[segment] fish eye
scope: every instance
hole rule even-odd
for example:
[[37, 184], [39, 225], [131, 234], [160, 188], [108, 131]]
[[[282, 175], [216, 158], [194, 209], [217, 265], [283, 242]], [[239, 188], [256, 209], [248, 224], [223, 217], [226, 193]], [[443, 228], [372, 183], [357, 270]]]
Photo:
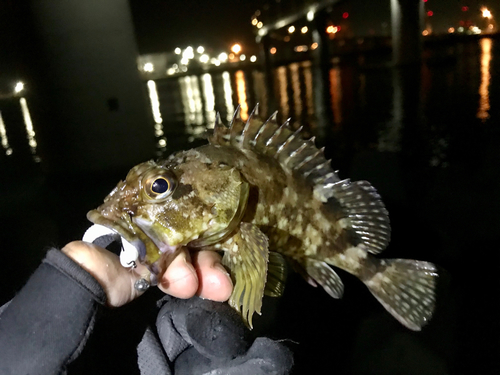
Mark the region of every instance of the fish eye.
[[145, 176], [143, 180], [144, 191], [148, 198], [155, 200], [161, 200], [166, 198], [171, 195], [174, 191], [177, 185], [177, 181], [175, 175], [167, 170], [161, 169], [159, 170], [157, 169], [152, 171]]

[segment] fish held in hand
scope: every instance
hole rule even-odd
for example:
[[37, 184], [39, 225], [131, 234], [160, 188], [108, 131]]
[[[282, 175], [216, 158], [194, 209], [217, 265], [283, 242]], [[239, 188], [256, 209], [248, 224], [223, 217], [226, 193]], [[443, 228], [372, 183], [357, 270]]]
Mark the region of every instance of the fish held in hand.
[[390, 239], [390, 224], [387, 211], [375, 189], [367, 181], [340, 180], [312, 139], [304, 140], [300, 129], [294, 132], [286, 121], [281, 127], [274, 116], [265, 121], [260, 120], [256, 108], [247, 121], [241, 120], [237, 111], [229, 127], [222, 124], [218, 115], [208, 145], [174, 154], [165, 160], [149, 161], [135, 166], [108, 196], [100, 207], [88, 213], [88, 219], [117, 233], [136, 250], [134, 257], [149, 268], [151, 275], [145, 275], [153, 285], [156, 277], [166, 268], [165, 259], [171, 259], [183, 246], [195, 251], [203, 249], [223, 252], [223, 265], [230, 271], [235, 286], [229, 301], [251, 328], [253, 312], [260, 313], [263, 295], [279, 296], [283, 293], [285, 281], [285, 257], [313, 285], [320, 284], [331, 297], [341, 298], [344, 284], [331, 266], [340, 268], [358, 277], [389, 312], [406, 327], [417, 331], [431, 319], [435, 304], [436, 267], [429, 262], [400, 259], [380, 259], [374, 256], [386, 248]]

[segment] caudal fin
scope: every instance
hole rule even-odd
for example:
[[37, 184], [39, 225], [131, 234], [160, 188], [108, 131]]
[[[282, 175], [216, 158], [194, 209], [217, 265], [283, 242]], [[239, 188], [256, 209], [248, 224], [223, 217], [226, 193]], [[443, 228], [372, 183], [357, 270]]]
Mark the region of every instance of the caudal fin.
[[408, 328], [412, 330], [419, 331], [428, 321], [431, 317], [433, 313], [435, 305], [435, 289], [437, 276], [438, 276], [436, 268], [432, 263], [421, 261], [401, 259], [380, 260], [381, 271], [376, 273], [373, 277], [365, 282], [371, 292], [388, 311], [400, 322]]

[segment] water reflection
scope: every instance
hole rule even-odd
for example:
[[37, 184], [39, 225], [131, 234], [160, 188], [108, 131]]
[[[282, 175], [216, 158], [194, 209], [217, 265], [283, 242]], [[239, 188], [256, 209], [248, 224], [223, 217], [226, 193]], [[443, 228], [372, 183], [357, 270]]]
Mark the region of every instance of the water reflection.
[[476, 116], [484, 122], [490, 117], [489, 112], [490, 108], [489, 89], [491, 75], [490, 74], [490, 63], [492, 58], [491, 54], [492, 44], [492, 39], [488, 38], [484, 38], [480, 40], [481, 54], [481, 70], [480, 68], [481, 76], [481, 83], [479, 89], [479, 93], [480, 97], [479, 102], [479, 107]]
[[293, 96], [294, 111], [296, 118], [300, 118], [303, 110], [301, 95], [301, 89], [299, 65], [298, 63], [294, 63], [290, 65], [291, 85]]
[[229, 72], [224, 72], [222, 73], [223, 85], [223, 89], [224, 95], [225, 105], [227, 109], [227, 117], [226, 119], [228, 122], [232, 120], [232, 117], [235, 109], [233, 104], [232, 95], [231, 78]]
[[188, 128], [187, 132], [192, 134], [195, 132], [189, 125], [203, 125], [203, 120], [202, 101], [200, 91], [199, 81], [197, 76], [187, 76], [179, 78], [183, 106], [185, 117], [185, 122]]
[[379, 151], [395, 152], [400, 151], [401, 133], [403, 122], [403, 85], [401, 71], [395, 68], [392, 72], [392, 86], [393, 90], [392, 101], [392, 120], [379, 132], [378, 147]]
[[333, 116], [334, 121], [336, 125], [340, 125], [342, 121], [342, 109], [341, 105], [342, 95], [342, 90], [340, 74], [340, 67], [336, 67], [331, 69], [329, 73], [330, 81], [330, 93], [332, 102]]
[[26, 99], [23, 96], [20, 100], [21, 109], [24, 121], [29, 145], [32, 155], [34, 155], [34, 159], [37, 163], [41, 160], [36, 154], [37, 143], [35, 138], [35, 134], [31, 118]]
[[248, 107], [246, 91], [246, 87], [245, 76], [243, 71], [240, 70], [235, 73], [238, 99], [238, 103], [240, 106], [240, 115], [243, 121], [244, 120], [248, 119]]
[[278, 90], [280, 98], [279, 104], [281, 112], [281, 115], [286, 119], [289, 115], [290, 111], [289, 104], [289, 100], [287, 88], [288, 87], [287, 82], [287, 67], [283, 66], [276, 69], [278, 86]]
[[207, 125], [207, 127], [212, 128], [214, 124], [215, 120], [215, 101], [214, 90], [213, 86], [212, 77], [210, 74], [206, 73], [206, 74], [202, 75], [202, 84], [205, 102], [205, 114]]
[[5, 153], [7, 156], [12, 154], [12, 150], [9, 144], [6, 132], [5, 125], [0, 111], [0, 140], [1, 144], [4, 149]]
[[303, 74], [305, 90], [305, 95], [307, 106], [307, 114], [311, 117], [314, 113], [314, 109], [313, 86], [313, 78], [311, 70], [311, 61], [307, 61], [302, 63], [303, 70]]
[[160, 110], [160, 104], [156, 84], [153, 80], [149, 80], [147, 83], [148, 90], [152, 112], [155, 123], [154, 127], [155, 129], [155, 136], [158, 138], [157, 147], [161, 149], [165, 149], [167, 142], [164, 136], [163, 121], [162, 116]]

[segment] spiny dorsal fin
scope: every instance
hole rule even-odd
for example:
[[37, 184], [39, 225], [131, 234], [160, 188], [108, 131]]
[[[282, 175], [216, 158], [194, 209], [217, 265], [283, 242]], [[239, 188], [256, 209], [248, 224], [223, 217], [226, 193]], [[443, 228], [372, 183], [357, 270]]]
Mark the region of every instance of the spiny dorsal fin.
[[301, 176], [312, 185], [316, 197], [325, 203], [330, 199], [335, 199], [344, 211], [345, 218], [343, 223], [345, 227], [353, 229], [360, 241], [366, 245], [367, 252], [379, 253], [386, 247], [390, 239], [390, 225], [387, 211], [375, 189], [366, 181], [351, 182], [350, 180], [340, 180], [337, 174], [331, 167], [330, 160], [326, 160], [324, 154], [324, 148], [319, 149], [315, 146], [314, 137], [308, 140], [303, 139], [302, 127], [295, 131], [290, 128], [290, 119], [279, 125], [276, 120], [277, 111], [268, 120], [264, 121], [258, 117], [258, 107], [257, 105], [246, 122], [240, 118], [239, 106], [228, 128], [216, 120], [213, 135], [208, 139], [212, 145], [230, 145], [242, 149], [249, 149], [255, 152], [273, 157], [278, 160], [283, 168], [296, 173]]
[[219, 122], [215, 124], [213, 133], [209, 138], [210, 143], [214, 145], [231, 145], [243, 149], [250, 149], [258, 153], [275, 157], [284, 168], [297, 171], [313, 184], [323, 180], [325, 175], [329, 175], [331, 180], [339, 181], [338, 177], [334, 178], [335, 172], [330, 168], [329, 161], [325, 160], [323, 149], [317, 149], [314, 143], [314, 138], [304, 141], [302, 127], [295, 131], [291, 129], [289, 119], [279, 126], [276, 120], [277, 111], [265, 122], [258, 116], [258, 107], [257, 105], [245, 123], [240, 117], [239, 106], [228, 128]]

